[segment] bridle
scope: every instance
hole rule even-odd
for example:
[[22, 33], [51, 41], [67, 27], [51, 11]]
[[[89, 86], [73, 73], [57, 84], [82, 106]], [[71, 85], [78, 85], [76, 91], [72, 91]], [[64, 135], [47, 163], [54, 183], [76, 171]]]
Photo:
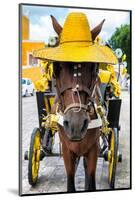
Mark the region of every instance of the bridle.
[[[93, 81], [92, 79], [92, 83], [90, 87], [91, 88], [89, 88], [83, 84], [79, 83], [75, 85], [76, 84], [71, 83], [65, 86], [60, 87], [57, 91], [58, 95], [59, 102], [60, 106], [60, 109], [63, 114], [68, 113], [66, 112], [72, 109], [75, 112], [80, 112], [81, 109], [86, 111], [87, 112], [91, 113], [91, 112], [95, 98], [96, 90], [98, 83], [97, 76], [96, 79]], [[64, 105], [63, 99], [62, 97], [65, 91], [68, 91], [66, 90], [71, 90], [72, 100], [73, 103], [69, 104], [66, 108], [64, 108], [63, 104]], [[88, 103], [86, 104], [82, 104], [80, 96], [80, 92], [85, 92], [88, 96]], [[79, 104], [75, 102], [74, 95], [77, 95]]]
[[[102, 126], [102, 120], [98, 112], [97, 111], [97, 106], [96, 99], [95, 101], [96, 96], [100, 97], [99, 90], [99, 82], [98, 77], [95, 77], [95, 79], [91, 81], [91, 85], [90, 88], [80, 83], [75, 85], [76, 84], [71, 83], [65, 86], [59, 87], [58, 88], [56, 84], [57, 91], [58, 105], [56, 113], [57, 115], [57, 122], [60, 126], [64, 126], [64, 116], [68, 111], [72, 109], [74, 113], [75, 112], [80, 112], [80, 110], [84, 110], [86, 112], [90, 119], [90, 121], [87, 129], [91, 129], [98, 128]], [[71, 90], [72, 96], [72, 102], [74, 102], [70, 104], [66, 107], [67, 108], [63, 107], [64, 103], [63, 96], [64, 92], [68, 90]], [[80, 96], [80, 92], [84, 92], [87, 94], [87, 98], [88, 100], [86, 104], [82, 104]], [[78, 99], [79, 103], [76, 103], [74, 99], [74, 95], [76, 92]], [[96, 119], [95, 116], [93, 119], [94, 114], [96, 115]], [[97, 93], [98, 91], [98, 95]], [[91, 117], [92, 115], [92, 119]]]
[[[94, 98], [95, 92], [97, 86], [95, 83], [94, 87], [91, 87], [90, 89], [85, 86], [81, 85], [78, 85], [78, 83], [75, 87], [71, 87], [67, 89], [69, 90], [69, 89], [71, 90], [72, 98], [73, 103], [69, 104], [63, 111], [64, 114], [71, 109], [73, 109], [74, 112], [78, 112], [82, 109], [88, 112], [89, 110], [90, 112], [90, 108], [91, 106], [94, 102]], [[88, 103], [86, 105], [81, 103], [80, 93], [81, 91], [87, 93], [88, 97]], [[74, 94], [76, 94], [78, 98], [79, 103], [76, 103], [74, 99]], [[61, 94], [61, 95], [67, 90], [65, 87], [65, 89]]]

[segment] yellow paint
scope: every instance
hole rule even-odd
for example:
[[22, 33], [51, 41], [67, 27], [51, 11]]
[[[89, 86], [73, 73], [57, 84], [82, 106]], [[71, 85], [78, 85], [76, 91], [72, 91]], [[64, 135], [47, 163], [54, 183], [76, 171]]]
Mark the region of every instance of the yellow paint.
[[[109, 65], [105, 64], [100, 64], [99, 67], [100, 71], [99, 76], [102, 84], [103, 83], [110, 83], [110, 84], [112, 88], [112, 90], [115, 96], [118, 97], [121, 95], [121, 88], [119, 82], [118, 83], [115, 71], [115, 67], [113, 65], [107, 64]], [[109, 77], [109, 72], [110, 74], [110, 80]], [[109, 78], [109, 82], [108, 80]]]
[[122, 62], [126, 60], [126, 55], [125, 53], [122, 57]]
[[121, 88], [119, 82], [118, 83], [117, 79], [114, 66], [112, 65], [107, 65], [107, 70], [111, 72], [111, 78], [110, 82], [112, 86], [113, 92], [116, 97], [119, 97], [121, 93]]
[[48, 104], [48, 100], [51, 107], [52, 107], [54, 103], [55, 97], [51, 97], [48, 99], [49, 98], [44, 98], [45, 104], [46, 109], [47, 113], [50, 113], [49, 105]]
[[42, 78], [42, 75], [39, 67], [34, 67], [30, 68], [24, 69], [22, 71], [22, 77], [25, 78], [29, 78], [33, 81], [34, 85], [36, 81]]
[[114, 153], [115, 143], [114, 145], [115, 141], [114, 134], [115, 134], [113, 130], [112, 129], [111, 137], [110, 150], [111, 154], [110, 152], [111, 155], [109, 159], [109, 182], [111, 182], [112, 178], [112, 174], [113, 170], [114, 162], [116, 162], [114, 159]]
[[40, 132], [37, 132], [36, 136], [35, 137], [33, 149], [32, 162], [32, 175], [33, 183], [35, 179], [36, 179], [38, 175], [39, 166], [40, 162]]
[[58, 124], [58, 116], [55, 114], [51, 114], [51, 112], [48, 116], [43, 119], [45, 121], [42, 123], [42, 127], [45, 127], [47, 129], [51, 129], [52, 131], [53, 136], [57, 130], [58, 132], [57, 122]]
[[45, 47], [45, 43], [43, 42], [38, 42], [34, 41], [36, 42], [26, 41], [22, 41], [22, 66], [27, 66], [28, 65], [27, 61], [27, 57], [30, 52], [32, 54], [34, 50], [36, 50], [41, 49]]
[[103, 70], [99, 72], [99, 76], [101, 83], [109, 83], [111, 77], [111, 73], [110, 72], [106, 70]]
[[127, 73], [127, 69], [124, 67], [122, 71], [122, 75], [128, 74]]
[[25, 78], [29, 78], [33, 81], [34, 85], [36, 81], [42, 78], [42, 74], [40, 68], [37, 66], [30, 66], [29, 59], [29, 54], [31, 54], [31, 57], [33, 52], [35, 50], [41, 49], [45, 47], [45, 43], [44, 42], [32, 41], [29, 40], [30, 38], [29, 34], [30, 30], [29, 24], [29, 20], [27, 16], [22, 16], [22, 47], [21, 45], [22, 52], [21, 56], [22, 62], [22, 77]]
[[22, 16], [22, 40], [29, 40], [29, 20], [27, 16]]
[[35, 87], [37, 92], [38, 91], [45, 92], [48, 88], [48, 79], [47, 81], [46, 77], [41, 77], [43, 78], [39, 79], [35, 82]]
[[[111, 162], [111, 157], [112, 153], [111, 155], [111, 150], [108, 150], [108, 154], [107, 161]], [[109, 169], [110, 169], [110, 168], [109, 167]]]
[[52, 107], [54, 103], [55, 97], [50, 97], [50, 103], [51, 107]]
[[53, 70], [53, 64], [46, 61], [42, 61], [41, 60], [40, 65], [42, 72], [43, 76], [42, 74], [42, 78], [37, 81], [36, 80], [35, 87], [38, 92], [39, 91], [43, 92], [47, 90], [48, 88], [48, 82], [52, 80]]

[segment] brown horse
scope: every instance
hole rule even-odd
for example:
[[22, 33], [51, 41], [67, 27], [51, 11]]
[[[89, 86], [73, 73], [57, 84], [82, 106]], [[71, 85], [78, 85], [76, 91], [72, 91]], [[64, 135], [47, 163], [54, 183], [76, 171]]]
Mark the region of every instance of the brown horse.
[[[95, 190], [96, 188], [95, 178], [96, 166], [98, 154], [98, 148], [99, 128], [92, 129], [87, 131], [89, 121], [95, 118], [95, 113], [93, 112], [90, 116], [89, 110], [79, 107], [79, 99], [80, 97], [81, 104], [88, 105], [90, 97], [86, 91], [82, 89], [79, 93], [79, 97], [78, 99], [78, 94], [71, 89], [76, 87], [74, 86], [77, 84], [83, 88], [88, 87], [94, 87], [94, 81], [97, 77], [95, 64], [91, 63], [82, 63], [82, 76], [76, 80], [73, 76], [73, 67], [74, 63], [61, 63], [60, 65], [62, 66], [57, 76], [56, 75], [57, 87], [58, 95], [62, 104], [63, 108], [61, 109], [66, 110], [64, 117], [64, 127], [59, 126], [59, 134], [62, 145], [63, 156], [66, 170], [67, 174], [67, 190], [70, 192], [75, 190], [74, 180], [76, 168], [79, 160], [80, 156], [84, 156], [85, 178], [85, 190]], [[67, 86], [64, 91], [60, 92], [62, 86]], [[73, 105], [73, 103], [77, 105], [76, 107], [68, 107], [69, 105]], [[72, 83], [72, 88], [69, 87]], [[57, 68], [58, 70], [58, 65]]]
[[[59, 134], [60, 140], [62, 144], [62, 149], [64, 161], [65, 166], [67, 174], [67, 192], [75, 192], [75, 174], [80, 157], [83, 156], [84, 160], [85, 178], [85, 190], [90, 191], [96, 190], [96, 183], [95, 179], [98, 154], [98, 141], [100, 133], [99, 128], [88, 129], [88, 125], [90, 121], [96, 118], [96, 113], [93, 105], [96, 100], [97, 95], [96, 94], [95, 85], [97, 85], [98, 75], [98, 64], [90, 62], [54, 62], [54, 73], [56, 80], [56, 86], [59, 104], [59, 110], [63, 113], [64, 119], [63, 126], [59, 126]], [[62, 28], [57, 21], [53, 16], [51, 16], [54, 29], [59, 36], [61, 34]], [[94, 40], [101, 30], [104, 20], [98, 26], [91, 31], [92, 35], [92, 39]]]

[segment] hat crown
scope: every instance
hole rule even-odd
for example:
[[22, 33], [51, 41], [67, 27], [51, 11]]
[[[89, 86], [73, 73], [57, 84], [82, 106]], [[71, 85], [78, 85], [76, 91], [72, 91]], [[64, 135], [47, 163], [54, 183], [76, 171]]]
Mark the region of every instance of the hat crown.
[[63, 29], [61, 35], [60, 44], [70, 42], [92, 42], [92, 37], [89, 24], [87, 18], [85, 14], [77, 12], [73, 12], [68, 15], [64, 24]]

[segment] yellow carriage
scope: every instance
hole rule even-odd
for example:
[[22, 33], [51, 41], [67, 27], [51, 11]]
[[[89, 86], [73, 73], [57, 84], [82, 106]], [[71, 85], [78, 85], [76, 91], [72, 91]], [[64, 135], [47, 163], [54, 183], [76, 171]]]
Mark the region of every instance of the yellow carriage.
[[[119, 120], [121, 104], [122, 100], [120, 98], [121, 90], [115, 74], [114, 66], [110, 65], [102, 65], [100, 66], [99, 77], [101, 82], [100, 89], [103, 101], [102, 100], [102, 105], [106, 111], [105, 118], [103, 125], [101, 128], [101, 137], [103, 141], [103, 145], [101, 148], [101, 156], [103, 156], [106, 162], [107, 160], [108, 162], [108, 181], [111, 189], [115, 188], [115, 178], [117, 163], [122, 161], [122, 154], [119, 153], [119, 133], [120, 129]], [[100, 111], [102, 115], [103, 111]]]

